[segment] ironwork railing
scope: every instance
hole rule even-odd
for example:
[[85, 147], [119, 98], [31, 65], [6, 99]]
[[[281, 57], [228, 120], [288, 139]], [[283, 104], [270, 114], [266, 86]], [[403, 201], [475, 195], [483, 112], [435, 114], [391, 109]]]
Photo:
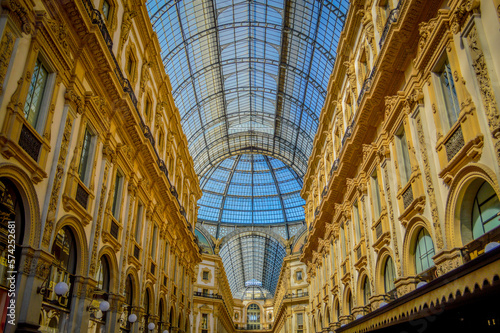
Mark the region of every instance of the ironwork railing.
[[458, 126], [454, 133], [449, 137], [445, 144], [447, 157], [448, 161], [449, 161], [459, 152], [462, 147], [464, 147], [465, 143], [461, 126]]
[[39, 155], [41, 148], [42, 144], [34, 134], [28, 128], [28, 127], [23, 124], [20, 135], [18, 143], [20, 147], [24, 149], [28, 154], [31, 157], [38, 162]]
[[412, 203], [414, 198], [411, 184], [410, 185], [405, 191], [402, 195], [404, 208], [405, 209]]
[[357, 105], [359, 106], [365, 93], [369, 91], [371, 87], [373, 77], [376, 71], [376, 67], [374, 66], [372, 69], [368, 78], [364, 80], [360, 93], [357, 100]]
[[398, 21], [400, 9], [404, 1], [405, 0], [400, 0], [397, 5], [395, 9], [391, 10], [391, 11], [384, 27], [379, 44], [381, 48], [384, 43], [386, 38], [392, 24]]
[[[171, 193], [174, 195], [180, 207], [182, 206], [179, 201], [175, 187], [172, 185], [168, 176], [168, 171], [166, 167], [161, 167], [165, 165], [165, 163], [161, 158], [155, 146], [155, 141], [150, 129], [146, 124], [143, 119], [138, 108], [138, 102], [129, 80], [124, 76], [122, 71], [113, 52], [113, 42], [110, 34], [107, 28], [105, 20], [102, 17], [100, 11], [94, 8], [92, 2], [89, 0], [82, 0], [83, 4], [92, 24], [97, 25], [111, 56], [114, 66], [113, 70], [124, 92], [126, 92], [130, 98], [133, 104], [140, 121], [140, 126], [144, 136], [151, 144], [161, 171], [164, 173], [169, 184]], [[183, 215], [186, 220], [187, 225], [189, 225], [187, 217]]]

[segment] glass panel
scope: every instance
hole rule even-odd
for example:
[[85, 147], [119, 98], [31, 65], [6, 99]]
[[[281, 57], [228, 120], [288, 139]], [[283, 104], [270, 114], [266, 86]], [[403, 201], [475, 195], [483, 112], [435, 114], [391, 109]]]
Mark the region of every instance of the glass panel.
[[109, 19], [109, 15], [110, 5], [108, 1], [106, 0], [103, 1], [102, 10], [103, 16], [104, 16], [107, 21]]
[[432, 258], [435, 255], [433, 242], [431, 237], [426, 229], [422, 229], [417, 236], [415, 253], [416, 267], [416, 273], [418, 274], [426, 270], [434, 265]]
[[48, 71], [38, 58], [33, 71], [33, 73], [29, 89], [24, 108], [24, 116], [31, 125], [35, 128], [37, 127], [38, 118], [40, 113], [40, 108], [43, 97], [48, 76]]
[[119, 172], [116, 173], [114, 192], [114, 196], [112, 208], [112, 213], [114, 217], [118, 220], [119, 216], [121, 193], [122, 182], [123, 178]]
[[388, 257], [385, 264], [384, 273], [384, 282], [385, 292], [387, 293], [395, 289], [394, 281], [395, 279], [395, 273], [394, 268], [393, 261], [391, 257]]
[[398, 160], [399, 169], [402, 185], [403, 187], [408, 182], [411, 174], [411, 166], [409, 154], [408, 146], [404, 129], [401, 129], [400, 134], [396, 135], [398, 144], [399, 156], [399, 162]]
[[451, 69], [448, 59], [447, 61], [446, 59], [441, 72], [439, 75], [443, 96], [445, 102], [448, 124], [450, 127], [457, 121], [460, 110], [460, 107], [457, 96]]
[[80, 160], [79, 171], [78, 170], [80, 179], [84, 184], [88, 185], [89, 179], [89, 175], [87, 175], [87, 170], [89, 166], [90, 161], [89, 160], [91, 152], [91, 143], [93, 135], [91, 133], [88, 128], [86, 128], [82, 145], [82, 151]]
[[472, 221], [473, 237], [475, 239], [492, 230], [500, 225], [500, 219], [497, 217], [500, 212], [500, 202], [493, 188], [485, 180], [478, 190], [475, 197], [472, 212]]
[[377, 174], [376, 171], [372, 176], [371, 182], [372, 184], [372, 188], [373, 202], [375, 214], [375, 219], [376, 221], [380, 217], [381, 209], [380, 195], [380, 191]]
[[[258, 152], [266, 152], [278, 156], [290, 156], [290, 164], [301, 177], [305, 172], [320, 114], [326, 95], [326, 87], [335, 62], [336, 50], [349, 6], [348, 0], [303, 3], [295, 1], [287, 2], [288, 11], [284, 1], [252, 2], [228, 1], [214, 2], [167, 2], [156, 0], [148, 0], [146, 4], [153, 26], [159, 38], [162, 56], [172, 84], [174, 100], [181, 113], [183, 127], [188, 139], [189, 147], [197, 172], [213, 166], [212, 157], [219, 158], [231, 151], [251, 147]], [[215, 141], [225, 148], [216, 150], [213, 146]], [[276, 123], [277, 114], [281, 119]]]

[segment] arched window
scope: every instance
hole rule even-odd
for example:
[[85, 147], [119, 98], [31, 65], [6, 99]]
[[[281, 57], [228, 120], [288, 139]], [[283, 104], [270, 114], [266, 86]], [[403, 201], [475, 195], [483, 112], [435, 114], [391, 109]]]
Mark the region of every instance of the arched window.
[[256, 304], [252, 304], [248, 306], [247, 311], [247, 328], [252, 329], [260, 329], [260, 307]]
[[[76, 250], [74, 237], [72, 232], [69, 227], [65, 226], [59, 230], [55, 238], [52, 248], [52, 253], [54, 257], [54, 264], [51, 269], [51, 273], [50, 285], [55, 285], [59, 282], [65, 282], [71, 287], [72, 277], [75, 273], [76, 265]], [[69, 308], [70, 304], [70, 298], [66, 296], [59, 297], [52, 290], [47, 296], [47, 301], [56, 301], [61, 306]]]
[[164, 322], [164, 308], [163, 299], [160, 299], [159, 306], [159, 332], [163, 332], [164, 328], [166, 328], [166, 326]]
[[100, 260], [100, 264], [97, 273], [97, 288], [98, 288], [103, 291], [108, 292], [109, 292], [110, 275], [109, 264], [107, 258], [103, 255]]
[[22, 243], [24, 236], [24, 210], [21, 197], [14, 184], [9, 180], [5, 178], [0, 178], [0, 254], [0, 259], [4, 264], [0, 265], [0, 286], [5, 287], [0, 289], [0, 314], [0, 318], [4, 318], [3, 313], [8, 309], [3, 307], [2, 299], [7, 300], [7, 296], [10, 282], [6, 279], [12, 275], [8, 272], [14, 269], [7, 269], [8, 257], [13, 254], [9, 252], [9, 241], [8, 237], [10, 230], [15, 231], [15, 269], [17, 271], [20, 261], [20, 257], [22, 248]]
[[150, 290], [148, 289], [146, 289], [146, 291], [144, 299], [144, 304], [143, 304], [145, 311], [145, 322], [147, 326], [149, 324], [150, 310]]
[[415, 265], [416, 273], [418, 274], [435, 265], [432, 259], [435, 253], [432, 239], [430, 235], [424, 227], [419, 232], [416, 240], [415, 249]]
[[348, 291], [347, 300], [347, 306], [348, 314], [351, 315], [352, 313], [352, 295], [350, 291]]
[[[109, 264], [106, 256], [101, 256], [99, 262], [99, 266], [96, 277], [97, 281], [96, 288], [106, 293], [103, 295], [99, 295], [97, 299], [93, 299], [92, 304], [95, 308], [99, 308], [99, 303], [103, 300], [108, 300], [109, 287], [110, 281], [110, 273]], [[99, 309], [95, 312], [91, 312], [91, 319], [97, 320], [98, 328], [105, 324], [106, 320], [106, 312], [101, 312]], [[102, 329], [104, 330], [104, 326]]]
[[391, 257], [389, 256], [386, 261], [385, 263], [384, 272], [384, 283], [385, 293], [387, 293], [395, 289], [394, 281], [395, 279], [395, 274], [393, 261]]
[[[125, 302], [127, 306], [127, 319], [130, 314], [132, 314], [133, 296], [133, 285], [132, 276], [129, 274], [127, 277], [125, 287]], [[126, 320], [125, 319], [126, 326], [129, 330], [131, 326], [130, 321]]]
[[471, 221], [471, 226], [473, 238], [476, 239], [500, 225], [500, 219], [497, 218], [497, 215], [500, 211], [500, 201], [494, 190], [488, 182], [484, 181], [480, 186], [474, 198]]
[[368, 276], [364, 278], [363, 289], [363, 297], [364, 303], [366, 306], [369, 302], [369, 298], [371, 297], [371, 293]]
[[340, 310], [338, 300], [335, 304], [335, 308], [336, 320], [339, 321], [340, 315]]

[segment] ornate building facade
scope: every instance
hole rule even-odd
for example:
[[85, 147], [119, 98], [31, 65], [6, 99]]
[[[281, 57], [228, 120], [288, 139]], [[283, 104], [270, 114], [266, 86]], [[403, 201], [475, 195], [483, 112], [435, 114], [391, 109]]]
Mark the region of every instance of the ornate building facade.
[[[500, 0], [456, 0], [248, 1], [232, 1], [47, 0], [7, 0], [0, 3], [0, 332], [268, 332], [293, 333], [445, 330], [497, 332], [500, 321], [496, 303], [500, 292], [500, 185], [500, 57]], [[234, 29], [234, 40], [223, 34], [226, 44], [220, 45], [223, 30]], [[236, 36], [240, 27], [254, 32]], [[223, 50], [235, 59], [222, 61]], [[197, 98], [221, 88], [201, 102]], [[243, 70], [235, 70], [239, 63], [250, 64]], [[261, 58], [257, 46], [267, 44]], [[235, 15], [246, 10], [256, 16]], [[186, 49], [184, 61], [176, 57]]]
[[[152, 322], [158, 330], [190, 332], [195, 265], [202, 260], [193, 234], [197, 212], [196, 203], [201, 193], [171, 93], [171, 87], [160, 57], [158, 41], [151, 28], [145, 8], [136, 2], [108, 0], [80, 1], [7, 1], [1, 3], [0, 26], [1, 45], [0, 78], [0, 176], [2, 227], [1, 232], [2, 255], [0, 303], [2, 332], [144, 332]], [[7, 323], [9, 279], [14, 275], [16, 288], [14, 325]], [[15, 263], [10, 266], [9, 238], [15, 236]], [[16, 229], [8, 227], [13, 220]]]
[[475, 330], [492, 332], [498, 330], [498, 313], [490, 309], [499, 290], [500, 251], [491, 249], [498, 244], [500, 203], [499, 172], [499, 67], [500, 13], [498, 1], [352, 1], [338, 50], [339, 55], [332, 75], [302, 193], [305, 203], [309, 235], [301, 257], [311, 278], [310, 325], [318, 331], [361, 332], [384, 330], [388, 332], [453, 330], [463, 332]]

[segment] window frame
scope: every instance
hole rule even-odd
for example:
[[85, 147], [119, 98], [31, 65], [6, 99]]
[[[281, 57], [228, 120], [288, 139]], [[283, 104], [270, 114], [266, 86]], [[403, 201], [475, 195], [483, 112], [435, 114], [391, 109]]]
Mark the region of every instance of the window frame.
[[[415, 271], [417, 275], [435, 266], [434, 262], [431, 257], [435, 255], [435, 249], [433, 241], [431, 236], [427, 229], [422, 227], [417, 233], [416, 235], [414, 249], [414, 257]], [[430, 238], [431, 246], [432, 244], [432, 249], [427, 249], [427, 245], [426, 240], [423, 240], [426, 236]], [[426, 252], [422, 254], [420, 250], [421, 246], [420, 240], [424, 241], [424, 245], [426, 249]], [[428, 266], [424, 267], [423, 260], [423, 256], [427, 261]], [[419, 259], [420, 261], [420, 268], [419, 270]]]
[[[43, 136], [46, 125], [48, 125], [48, 121], [49, 110], [55, 87], [57, 73], [56, 71], [45, 58], [43, 53], [39, 52], [34, 61], [31, 77], [28, 85], [23, 107], [23, 113], [26, 123], [30, 125], [38, 134]], [[47, 76], [45, 81], [43, 90], [39, 104], [36, 111], [37, 115], [34, 124], [28, 119], [30, 115], [26, 116], [25, 111], [32, 85], [36, 67], [39, 62], [47, 72]]]
[[112, 207], [111, 211], [111, 215], [118, 221], [119, 221], [120, 213], [122, 204], [123, 190], [125, 177], [123, 173], [117, 168], [114, 179], [115, 177], [114, 189]]
[[410, 181], [412, 172], [412, 167], [409, 148], [410, 147], [405, 127], [403, 122], [400, 126], [396, 132], [395, 135], [397, 158], [399, 170], [399, 175], [401, 182], [402, 188]]
[[[95, 160], [95, 156], [97, 144], [97, 132], [88, 122], [83, 131], [82, 136], [83, 134], [82, 141], [82, 148], [80, 152], [79, 160], [78, 173], [78, 177], [82, 183], [89, 187], [90, 182], [92, 177], [93, 169], [93, 164]], [[87, 160], [85, 161], [84, 174], [81, 174], [82, 164], [82, 160], [84, 156], [85, 140], [88, 132], [90, 136], [90, 140], [87, 155]]]

